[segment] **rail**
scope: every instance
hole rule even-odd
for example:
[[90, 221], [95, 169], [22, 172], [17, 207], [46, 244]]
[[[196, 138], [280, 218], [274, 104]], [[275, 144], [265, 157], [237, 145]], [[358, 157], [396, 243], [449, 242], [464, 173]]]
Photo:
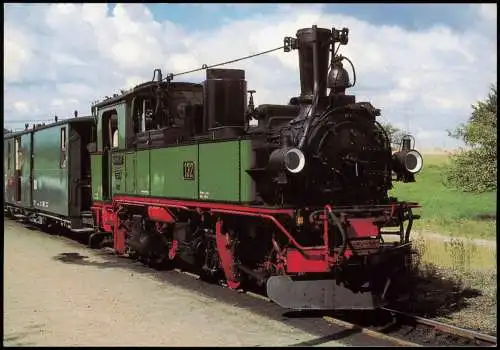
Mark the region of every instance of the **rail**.
[[381, 309], [389, 312], [394, 315], [406, 318], [413, 320], [418, 324], [419, 324], [434, 328], [434, 329], [444, 333], [461, 337], [466, 338], [471, 340], [484, 342], [496, 346], [497, 344], [497, 337], [492, 336], [475, 331], [462, 328], [454, 326], [441, 322], [409, 314], [399, 311], [382, 307]]

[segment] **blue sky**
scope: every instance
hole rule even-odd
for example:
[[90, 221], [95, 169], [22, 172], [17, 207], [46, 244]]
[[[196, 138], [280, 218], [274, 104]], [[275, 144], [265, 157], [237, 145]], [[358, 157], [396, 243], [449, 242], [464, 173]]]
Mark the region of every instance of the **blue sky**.
[[[55, 113], [60, 117], [70, 116], [75, 108], [83, 115], [88, 113], [90, 102], [150, 79], [154, 68], [160, 68], [165, 72], [177, 72], [242, 56], [280, 46], [284, 36], [294, 35], [297, 29], [315, 24], [326, 28], [347, 26], [350, 30], [350, 42], [341, 52], [353, 60], [358, 77], [357, 85], [351, 91], [360, 100], [366, 100], [382, 109], [381, 122], [390, 122], [413, 133], [424, 147], [456, 147], [458, 143], [448, 137], [446, 131], [467, 120], [471, 104], [487, 95], [490, 83], [496, 83], [497, 65], [497, 27], [496, 4], [227, 4], [50, 4], [4, 4], [5, 17], [4, 112], [7, 128], [21, 128], [26, 120], [50, 119]], [[255, 103], [284, 103], [299, 92], [299, 85], [296, 53], [276, 53], [237, 63], [228, 67], [245, 69], [249, 88], [256, 89]], [[203, 72], [181, 77], [189, 81], [203, 81]]]
[[[352, 16], [376, 25], [395, 25], [410, 29], [419, 29], [438, 24], [442, 24], [458, 30], [466, 29], [469, 21], [473, 19], [474, 13], [470, 10], [475, 5], [467, 4], [369, 4], [338, 3], [334, 4], [324, 4], [324, 12], [328, 13]], [[241, 20], [250, 16], [267, 14], [278, 11], [279, 4], [246, 4], [246, 6], [237, 6], [225, 7], [218, 4], [204, 4], [198, 7], [203, 10], [193, 10], [193, 5], [173, 4], [167, 7], [162, 4], [147, 4], [157, 21], [169, 20], [182, 25], [199, 29], [209, 29], [215, 26], [222, 20]]]

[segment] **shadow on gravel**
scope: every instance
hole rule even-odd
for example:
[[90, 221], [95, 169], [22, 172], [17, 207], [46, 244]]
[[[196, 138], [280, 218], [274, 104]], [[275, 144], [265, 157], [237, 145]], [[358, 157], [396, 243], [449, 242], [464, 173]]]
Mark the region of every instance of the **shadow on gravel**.
[[310, 340], [301, 342], [295, 344], [289, 345], [289, 347], [310, 346], [317, 346], [331, 341], [340, 340], [347, 337], [351, 336], [360, 332], [360, 329], [347, 329], [342, 331], [329, 335]]
[[52, 258], [56, 260], [64, 263], [80, 265], [91, 266], [99, 268], [130, 268], [133, 261], [128, 260], [128, 261], [124, 260], [120, 261], [110, 261], [100, 262], [93, 260], [88, 260], [89, 257], [78, 253], [72, 252], [67, 253], [62, 253]]
[[402, 311], [428, 318], [439, 317], [446, 317], [469, 306], [473, 299], [482, 296], [481, 290], [465, 286], [460, 275], [452, 276], [444, 273], [439, 269], [434, 266], [426, 266], [413, 275], [411, 281], [411, 291], [408, 300], [404, 300], [394, 303], [389, 307]]
[[42, 325], [35, 325], [31, 326], [28, 326], [24, 328], [31, 328], [34, 330], [30, 332], [29, 331], [21, 332], [16, 332], [8, 335], [4, 335], [3, 340], [3, 345], [6, 346], [31, 346], [36, 345], [33, 343], [24, 341], [25, 338], [30, 335], [33, 334], [39, 333], [41, 328], [44, 326]]
[[23, 224], [24, 228], [28, 229], [32, 231], [38, 231], [39, 229], [39, 228], [35, 226], [30, 224], [31, 223], [21, 222]]
[[490, 213], [488, 214], [480, 214], [473, 217], [474, 219], [486, 221], [490, 220], [491, 221], [496, 220], [496, 213]]

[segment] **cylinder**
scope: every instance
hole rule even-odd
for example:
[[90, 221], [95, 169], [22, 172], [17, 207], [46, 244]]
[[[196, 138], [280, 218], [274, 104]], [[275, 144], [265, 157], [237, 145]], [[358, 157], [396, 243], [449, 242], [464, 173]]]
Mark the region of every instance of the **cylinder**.
[[313, 52], [314, 48], [314, 30], [316, 30], [317, 40], [317, 58], [318, 64], [317, 68], [318, 72], [318, 92], [320, 98], [326, 96], [327, 88], [327, 82], [331, 33], [330, 29], [320, 28], [304, 28], [299, 30], [298, 30], [296, 35], [298, 43], [301, 92], [301, 98], [306, 99], [312, 99], [314, 94], [314, 56]]

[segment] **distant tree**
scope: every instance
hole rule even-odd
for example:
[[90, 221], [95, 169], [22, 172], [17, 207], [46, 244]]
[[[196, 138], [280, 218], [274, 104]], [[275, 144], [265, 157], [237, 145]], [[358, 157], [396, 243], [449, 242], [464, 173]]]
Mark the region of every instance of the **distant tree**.
[[402, 137], [405, 135], [405, 132], [392, 124], [388, 122], [389, 123], [382, 123], [382, 127], [384, 128], [388, 135], [390, 140], [393, 147], [396, 147], [400, 145]]
[[448, 131], [449, 135], [457, 139], [462, 139], [469, 149], [462, 149], [456, 154], [451, 156], [451, 164], [447, 170], [446, 179], [449, 185], [467, 192], [483, 192], [496, 190], [497, 186], [497, 88], [496, 84], [490, 87], [490, 91], [488, 96], [484, 101], [480, 101], [475, 105], [472, 106], [473, 111], [468, 121], [464, 124], [462, 124], [453, 131]]

